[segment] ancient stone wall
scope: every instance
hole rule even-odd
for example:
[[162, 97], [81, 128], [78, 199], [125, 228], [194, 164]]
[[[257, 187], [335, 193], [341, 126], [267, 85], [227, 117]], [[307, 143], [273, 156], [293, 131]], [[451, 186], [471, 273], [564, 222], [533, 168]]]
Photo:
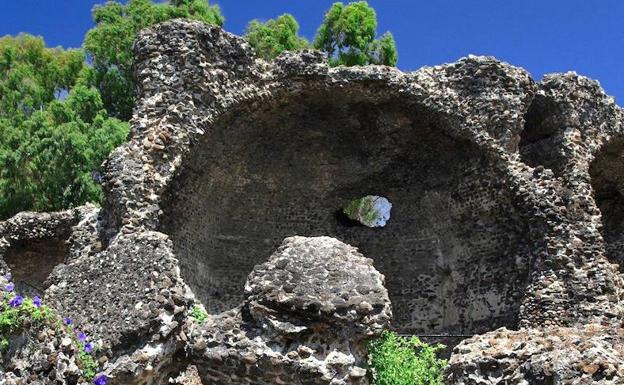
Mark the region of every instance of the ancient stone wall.
[[624, 139], [618, 138], [606, 143], [590, 166], [591, 181], [596, 201], [602, 215], [602, 232], [606, 245], [607, 257], [620, 265], [620, 269], [624, 269]]
[[89, 205], [76, 209], [53, 213], [32, 213], [28, 212], [20, 213], [6, 221], [0, 223], [0, 270], [10, 274], [18, 292], [30, 295], [42, 295], [49, 284], [47, 280], [53, 269], [57, 266], [66, 263], [71, 257], [69, 251], [70, 239], [72, 235], [72, 227], [77, 224], [86, 213], [95, 209]]
[[[270, 64], [257, 58], [243, 39], [197, 22], [175, 20], [143, 31], [135, 45], [135, 73], [139, 91], [130, 141], [114, 150], [104, 166], [105, 202], [101, 210], [81, 208], [75, 221], [28, 223], [13, 219], [0, 225], [2, 274], [17, 269], [6, 264], [23, 250], [44, 251], [36, 236], [11, 237], [16, 228], [29, 230], [62, 228], [66, 257], [50, 274], [44, 300], [99, 342], [98, 361], [112, 384], [165, 384], [188, 375], [206, 384], [367, 384], [366, 342], [387, 327], [414, 333], [485, 333], [463, 341], [454, 351], [446, 377], [450, 384], [551, 384], [554, 377], [620, 383], [624, 375], [617, 363], [622, 351], [605, 347], [611, 336], [622, 331], [624, 284], [615, 262], [621, 261], [622, 111], [596, 82], [573, 73], [549, 75], [537, 83], [523, 70], [489, 57], [470, 56], [453, 63], [407, 73], [381, 66], [328, 68], [320, 52], [285, 53]], [[369, 194], [385, 196], [393, 203], [392, 216], [384, 228], [368, 228], [349, 221], [339, 212], [349, 200]], [[44, 357], [56, 371], [66, 364], [33, 337], [27, 347], [6, 360], [11, 380], [49, 376], [40, 366], [29, 365], [29, 357]], [[583, 365], [548, 353], [548, 344], [583, 360]], [[205, 322], [197, 321], [190, 309], [204, 306], [210, 311]], [[581, 334], [592, 324], [598, 325], [595, 338]], [[574, 341], [592, 354], [568, 346]], [[602, 360], [605, 365], [585, 364], [587, 360]]]
[[[515, 326], [521, 298], [528, 279], [529, 257], [526, 220], [517, 213], [512, 195], [504, 191], [501, 175], [477, 146], [464, 139], [451, 138], [426, 112], [412, 111], [397, 98], [361, 98], [337, 91], [299, 96], [243, 115], [234, 111], [215, 124], [211, 131], [195, 146], [168, 190], [163, 210], [161, 231], [170, 235], [181, 263], [182, 275], [211, 312], [219, 312], [236, 306], [242, 299], [242, 288], [248, 273], [289, 235], [329, 235], [355, 246], [375, 260], [375, 266], [385, 275], [394, 310], [394, 327], [401, 332], [470, 334], [498, 326]], [[393, 203], [392, 218], [383, 229], [371, 229], [351, 222], [340, 211], [351, 198], [370, 193], [384, 195]]]

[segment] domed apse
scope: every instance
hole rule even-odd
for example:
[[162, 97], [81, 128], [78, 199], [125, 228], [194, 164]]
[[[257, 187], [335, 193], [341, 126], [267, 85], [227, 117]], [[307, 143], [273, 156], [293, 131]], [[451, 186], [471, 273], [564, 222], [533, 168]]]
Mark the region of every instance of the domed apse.
[[4, 260], [10, 269], [16, 292], [28, 296], [42, 295], [46, 287], [46, 281], [55, 266], [65, 262], [67, 250], [65, 240], [59, 239], [35, 239], [31, 240], [22, 240], [13, 242], [4, 255]]
[[[212, 313], [234, 307], [241, 302], [246, 277], [254, 265], [265, 261], [287, 235], [332, 236], [359, 248], [385, 276], [393, 307], [395, 328], [403, 332], [428, 332], [473, 333], [501, 326], [514, 327], [528, 272], [527, 228], [517, 214], [500, 176], [475, 146], [468, 142], [452, 139], [436, 126], [432, 115], [401, 104], [398, 100], [368, 101], [335, 92], [303, 96], [257, 111], [232, 114], [215, 125], [192, 149], [165, 196], [161, 230], [172, 238], [185, 280]], [[366, 195], [379, 195], [387, 198], [393, 204], [391, 218], [383, 228], [370, 228], [344, 218], [341, 211], [350, 200]]]
[[617, 139], [607, 144], [598, 155], [590, 166], [591, 181], [594, 191], [596, 203], [602, 214], [602, 234], [606, 244], [607, 256], [611, 261], [620, 265], [620, 270], [624, 272], [624, 139]]

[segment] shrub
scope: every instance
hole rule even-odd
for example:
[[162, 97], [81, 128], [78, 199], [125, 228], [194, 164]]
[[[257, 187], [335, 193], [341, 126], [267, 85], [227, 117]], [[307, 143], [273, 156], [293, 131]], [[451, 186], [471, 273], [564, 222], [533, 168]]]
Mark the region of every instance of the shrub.
[[446, 365], [446, 360], [437, 358], [436, 353], [445, 347], [441, 344], [433, 345], [426, 344], [416, 337], [407, 338], [398, 336], [396, 333], [385, 331], [380, 339], [372, 341], [369, 346], [369, 363], [371, 370], [372, 380], [375, 385], [443, 385], [442, 370]]
[[196, 319], [196, 320], [200, 325], [204, 323], [208, 317], [208, 313], [204, 310], [203, 306], [198, 305], [194, 305], [190, 313], [191, 316]]

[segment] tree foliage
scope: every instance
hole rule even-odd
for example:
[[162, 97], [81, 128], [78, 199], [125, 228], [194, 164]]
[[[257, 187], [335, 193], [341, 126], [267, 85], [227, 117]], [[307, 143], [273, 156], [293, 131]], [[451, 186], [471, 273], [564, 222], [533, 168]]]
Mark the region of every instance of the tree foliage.
[[78, 50], [65, 50], [58, 48], [46, 48], [43, 39], [25, 34], [14, 37], [8, 36], [0, 38], [0, 120], [15, 122], [19, 122], [27, 118], [34, 112], [40, 110], [60, 93], [72, 87], [76, 81], [84, 63], [84, 55]]
[[87, 33], [84, 43], [84, 48], [91, 58], [95, 71], [94, 81], [101, 94], [104, 105], [109, 114], [122, 120], [130, 120], [134, 103], [134, 85], [132, 75], [132, 46], [139, 31], [146, 27], [175, 18], [183, 18], [199, 20], [210, 24], [222, 26], [224, 21], [218, 7], [209, 5], [208, 0], [172, 0], [167, 3], [155, 3], [151, 0], [129, 0], [126, 4], [110, 1], [100, 6], [96, 6], [93, 11], [93, 18], [96, 26]]
[[371, 342], [369, 349], [369, 364], [371, 368], [372, 378], [374, 385], [443, 385], [443, 371], [447, 361], [437, 358], [437, 352], [445, 347], [439, 344], [434, 346], [421, 342], [417, 337], [406, 338], [398, 336], [396, 333], [385, 331], [380, 339]]
[[381, 64], [395, 66], [398, 59], [395, 41], [390, 31], [385, 33], [376, 40], [377, 21], [376, 14], [373, 8], [368, 5], [366, 1], [358, 1], [346, 5], [340, 2], [334, 3], [325, 14], [324, 19], [317, 32], [314, 42], [314, 47], [327, 53], [329, 58], [329, 62], [331, 66], [344, 65], [351, 66], [356, 65]]
[[27, 35], [22, 35], [15, 38], [7, 37], [0, 40], [0, 157], [0, 219], [24, 210], [49, 211], [73, 206], [89, 201], [100, 201], [102, 192], [93, 177], [110, 151], [125, 140], [129, 129], [128, 124], [115, 119], [108, 118], [98, 91], [90, 85], [90, 73], [81, 50], [46, 49], [43, 39]]
[[307, 48], [309, 47], [309, 42], [298, 35], [299, 25], [293, 16], [289, 14], [283, 14], [275, 19], [271, 19], [264, 23], [257, 20], [252, 20], [248, 25], [246, 30], [245, 37], [250, 44], [254, 47], [259, 57], [261, 57], [267, 60], [272, 60], [284, 51], [294, 51]]

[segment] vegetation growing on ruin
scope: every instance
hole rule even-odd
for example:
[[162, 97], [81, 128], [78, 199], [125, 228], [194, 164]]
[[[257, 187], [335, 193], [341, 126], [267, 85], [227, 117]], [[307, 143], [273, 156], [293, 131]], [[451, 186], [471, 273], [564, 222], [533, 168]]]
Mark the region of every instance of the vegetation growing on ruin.
[[417, 337], [408, 338], [399, 336], [393, 332], [385, 331], [380, 339], [372, 341], [369, 346], [369, 364], [371, 368], [372, 380], [375, 385], [443, 385], [442, 371], [446, 365], [446, 360], [437, 358], [437, 352], [444, 348], [442, 344], [432, 345], [424, 343]]
[[201, 305], [194, 305], [190, 311], [190, 315], [197, 320], [197, 321], [200, 325], [204, 323], [208, 316], [208, 314]]
[[23, 329], [25, 324], [29, 324], [31, 328], [37, 328], [55, 320], [50, 309], [46, 306], [42, 306], [39, 298], [24, 298], [8, 291], [3, 293], [2, 300], [0, 303], [0, 351], [6, 351], [9, 347], [9, 337], [18, 333]]
[[15, 292], [15, 285], [11, 282], [11, 278], [9, 274], [2, 279], [6, 282], [2, 291], [0, 303], [0, 353], [4, 352], [10, 348], [11, 337], [18, 335], [27, 330], [51, 329], [56, 336], [68, 336], [77, 353], [76, 363], [81, 370], [83, 378], [88, 381], [94, 380], [94, 384], [107, 384], [107, 378], [104, 374], [96, 377], [98, 366], [93, 356], [96, 348], [85, 333], [74, 327], [72, 320], [66, 317], [62, 318], [47, 306], [43, 304], [41, 299], [37, 296], [32, 298], [21, 296]]

